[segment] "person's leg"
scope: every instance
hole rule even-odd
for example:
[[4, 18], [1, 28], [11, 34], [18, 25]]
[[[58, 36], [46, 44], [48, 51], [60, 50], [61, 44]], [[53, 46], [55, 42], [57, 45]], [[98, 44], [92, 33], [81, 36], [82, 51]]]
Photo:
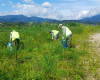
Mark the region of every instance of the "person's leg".
[[68, 47], [68, 37], [66, 37], [66, 43]]
[[13, 41], [13, 46], [17, 45], [16, 44], [16, 40]]
[[57, 35], [57, 40], [59, 37], [59, 32]]
[[72, 47], [71, 46], [72, 35], [68, 36], [66, 39], [66, 43], [68, 47]]
[[16, 39], [16, 45], [17, 51], [19, 49], [20, 41], [19, 39]]
[[72, 36], [71, 34], [68, 38], [68, 47], [71, 47], [72, 37]]
[[13, 45], [13, 49], [16, 50], [16, 41], [15, 39], [12, 43]]
[[55, 40], [57, 40], [57, 35], [56, 33], [54, 41]]
[[18, 50], [20, 42], [19, 39], [15, 39], [13, 42], [13, 44], [14, 48]]

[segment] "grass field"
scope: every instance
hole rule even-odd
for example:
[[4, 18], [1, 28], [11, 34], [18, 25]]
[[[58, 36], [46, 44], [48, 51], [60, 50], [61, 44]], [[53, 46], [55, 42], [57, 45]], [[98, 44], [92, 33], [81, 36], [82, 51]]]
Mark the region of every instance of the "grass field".
[[[91, 44], [92, 43], [88, 41], [89, 36], [93, 34], [94, 33], [100, 32], [100, 26], [87, 25], [81, 24], [77, 27], [73, 26], [69, 27], [73, 33], [72, 38], [72, 42], [73, 48], [64, 48], [61, 46], [61, 42], [62, 32], [58, 27], [58, 24], [54, 24], [42, 23], [41, 25], [39, 24], [34, 24], [30, 26], [32, 27], [20, 27], [16, 26], [12, 27], [1, 27], [0, 30], [0, 80], [91, 80], [87, 77], [91, 76], [96, 79], [98, 80], [100, 77], [98, 73], [95, 71], [97, 70], [99, 66], [98, 63], [98, 59], [95, 58], [97, 57], [96, 53]], [[17, 51], [15, 50], [11, 52], [7, 50], [7, 44], [9, 41], [9, 37], [10, 33], [13, 29], [17, 30], [20, 33], [21, 37], [20, 49]], [[59, 30], [60, 32], [60, 36], [58, 41], [52, 41], [51, 39], [51, 35], [49, 32], [49, 30], [53, 30], [54, 29]]]

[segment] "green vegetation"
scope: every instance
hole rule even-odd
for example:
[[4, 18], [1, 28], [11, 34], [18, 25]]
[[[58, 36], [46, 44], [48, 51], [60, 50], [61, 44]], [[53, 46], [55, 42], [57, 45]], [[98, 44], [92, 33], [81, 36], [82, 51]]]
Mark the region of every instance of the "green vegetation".
[[[91, 44], [88, 40], [89, 36], [94, 33], [99, 32], [100, 32], [100, 26], [87, 25], [76, 23], [80, 25], [78, 26], [79, 27], [70, 25], [69, 27], [72, 31], [73, 32], [72, 39], [72, 43], [73, 47], [71, 48], [63, 48], [61, 45], [61, 41], [62, 31], [59, 29], [58, 28], [58, 24], [43, 23], [39, 24], [30, 23], [30, 24], [28, 25], [32, 27], [17, 26], [19, 25], [15, 26], [0, 27], [0, 80], [88, 80], [88, 76], [90, 76], [90, 75], [97, 79], [99, 79], [100, 77], [98, 73], [95, 71], [98, 69], [99, 65], [98, 64], [98, 60], [94, 58], [97, 57], [95, 50], [93, 50], [93, 46]], [[20, 32], [21, 38], [20, 49], [17, 51], [15, 50], [11, 52], [6, 49], [7, 45], [7, 44], [9, 41], [9, 36], [10, 32], [14, 29]], [[53, 29], [55, 29], [59, 30], [60, 32], [60, 36], [58, 41], [51, 41], [51, 35], [48, 31]]]

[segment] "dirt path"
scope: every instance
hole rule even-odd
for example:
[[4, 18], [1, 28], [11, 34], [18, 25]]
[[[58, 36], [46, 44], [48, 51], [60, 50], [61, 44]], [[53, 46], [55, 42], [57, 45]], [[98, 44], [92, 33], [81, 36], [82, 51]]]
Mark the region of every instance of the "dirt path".
[[100, 57], [100, 33], [97, 33], [95, 34], [90, 37], [90, 41], [93, 42], [94, 47], [98, 48], [97, 49], [97, 52]]
[[93, 34], [90, 38], [90, 43], [91, 41], [94, 49], [95, 47], [97, 57], [95, 57], [97, 61], [98, 59], [98, 63], [97, 66], [98, 64], [98, 69], [96, 71], [98, 75], [96, 78], [93, 78], [92, 76], [91, 80], [100, 80], [100, 33], [97, 33]]

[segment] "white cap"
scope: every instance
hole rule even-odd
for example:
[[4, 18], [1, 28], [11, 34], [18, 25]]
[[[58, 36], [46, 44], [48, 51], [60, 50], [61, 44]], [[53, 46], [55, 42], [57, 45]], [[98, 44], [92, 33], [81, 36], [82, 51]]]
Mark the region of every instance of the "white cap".
[[59, 26], [62, 26], [62, 24], [59, 24]]

